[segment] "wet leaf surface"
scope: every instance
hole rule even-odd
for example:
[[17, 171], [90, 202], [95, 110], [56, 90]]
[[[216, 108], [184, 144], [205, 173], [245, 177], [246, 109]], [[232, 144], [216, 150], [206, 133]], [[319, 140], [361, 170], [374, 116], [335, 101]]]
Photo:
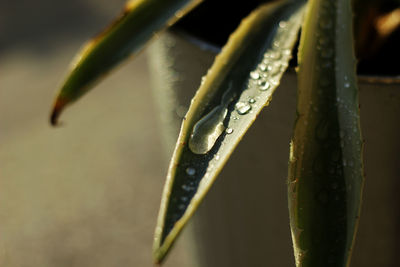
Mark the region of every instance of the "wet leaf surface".
[[154, 256], [158, 263], [162, 260], [180, 232], [204, 197], [224, 165], [241, 139], [264, 106], [268, 105], [274, 91], [279, 84], [280, 78], [287, 68], [298, 34], [302, 18], [304, 2], [280, 1], [279, 3], [267, 4], [260, 7], [247, 17], [229, 39], [227, 44], [216, 58], [214, 63], [201, 85], [193, 100], [183, 123], [177, 145], [170, 166], [164, 191], [155, 235]]
[[350, 1], [313, 0], [309, 3], [299, 49], [298, 91], [297, 116], [291, 147], [288, 188], [291, 228], [297, 266], [349, 266], [349, 263], [359, 216], [363, 181], [362, 144], [360, 129], [358, 94], [355, 67], [356, 63], [353, 50], [352, 19]]

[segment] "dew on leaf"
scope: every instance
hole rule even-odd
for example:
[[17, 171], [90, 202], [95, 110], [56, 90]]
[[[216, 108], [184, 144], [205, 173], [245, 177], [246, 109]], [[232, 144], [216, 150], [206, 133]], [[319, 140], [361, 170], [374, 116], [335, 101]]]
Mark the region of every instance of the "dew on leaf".
[[250, 77], [255, 80], [259, 79], [260, 78], [260, 74], [256, 71], [252, 71], [250, 74]]
[[251, 107], [248, 103], [244, 102], [239, 102], [237, 103], [236, 103], [235, 107], [238, 113], [238, 114], [243, 115], [247, 114], [251, 109]]
[[196, 171], [194, 168], [190, 167], [189, 166], [186, 170], [186, 173], [191, 176], [195, 175]]

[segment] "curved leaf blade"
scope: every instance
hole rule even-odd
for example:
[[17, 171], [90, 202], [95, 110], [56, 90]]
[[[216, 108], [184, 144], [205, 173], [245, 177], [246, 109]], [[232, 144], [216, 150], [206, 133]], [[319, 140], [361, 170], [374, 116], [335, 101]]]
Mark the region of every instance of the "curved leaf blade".
[[360, 129], [358, 95], [353, 46], [352, 23], [352, 14], [349, 0], [311, 0], [309, 4], [300, 44], [299, 57], [297, 119], [291, 146], [288, 191], [291, 230], [296, 261], [296, 266], [349, 266], [350, 258], [359, 216], [363, 183], [362, 142]]
[[155, 261], [160, 262], [164, 257], [182, 229], [194, 212], [214, 181], [236, 146], [264, 106], [268, 105], [282, 75], [287, 68], [302, 20], [304, 1], [279, 1], [274, 3], [263, 5], [247, 17], [229, 39], [227, 44], [216, 58], [214, 63], [192, 101], [190, 108], [183, 122], [180, 134], [169, 169], [163, 194], [155, 236], [154, 249]]
[[148, 41], [164, 28], [173, 24], [187, 12], [199, 4], [202, 0], [132, 0], [127, 3], [123, 12], [119, 18], [101, 33], [86, 44], [78, 54], [71, 64], [70, 70], [56, 98], [51, 115], [50, 120], [53, 125], [57, 124], [58, 118], [65, 106], [75, 101], [91, 89], [98, 80], [104, 76], [118, 64], [132, 54], [140, 51]]

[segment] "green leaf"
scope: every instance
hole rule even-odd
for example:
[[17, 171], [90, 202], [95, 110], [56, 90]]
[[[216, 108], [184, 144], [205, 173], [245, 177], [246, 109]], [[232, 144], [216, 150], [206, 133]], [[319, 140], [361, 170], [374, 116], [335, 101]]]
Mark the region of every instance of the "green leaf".
[[298, 90], [297, 117], [291, 148], [288, 189], [288, 195], [291, 228], [297, 266], [308, 267], [331, 266], [349, 266], [350, 258], [359, 217], [363, 180], [362, 143], [360, 129], [358, 95], [355, 68], [356, 63], [353, 50], [352, 19], [350, 0], [310, 0], [301, 38], [299, 53]]
[[155, 232], [154, 255], [156, 261], [160, 263], [182, 229], [194, 212], [237, 145], [264, 106], [268, 105], [274, 91], [278, 85], [281, 77], [287, 68], [298, 34], [302, 19], [304, 1], [279, 1], [269, 4], [262, 5], [247, 17], [229, 39], [227, 44], [216, 58], [214, 63], [193, 99], [188, 112], [183, 122], [180, 134], [169, 169], [162, 199], [157, 227]]
[[86, 44], [73, 61], [68, 75], [59, 92], [54, 105], [50, 120], [53, 125], [57, 123], [58, 117], [65, 106], [78, 99], [93, 87], [96, 82], [119, 63], [133, 53], [139, 52], [149, 40], [153, 37], [161, 30], [173, 24], [187, 12], [199, 4], [202, 0], [132, 0], [127, 3], [121, 16], [105, 30]]

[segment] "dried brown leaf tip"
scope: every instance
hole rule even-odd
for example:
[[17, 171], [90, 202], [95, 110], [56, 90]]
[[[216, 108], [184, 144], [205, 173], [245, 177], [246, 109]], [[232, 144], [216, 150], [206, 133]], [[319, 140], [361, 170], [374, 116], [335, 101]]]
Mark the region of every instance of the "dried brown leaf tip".
[[54, 104], [50, 117], [50, 122], [52, 126], [56, 126], [59, 125], [58, 120], [59, 117], [64, 108], [67, 104], [67, 102], [65, 99], [61, 98], [57, 98]]

